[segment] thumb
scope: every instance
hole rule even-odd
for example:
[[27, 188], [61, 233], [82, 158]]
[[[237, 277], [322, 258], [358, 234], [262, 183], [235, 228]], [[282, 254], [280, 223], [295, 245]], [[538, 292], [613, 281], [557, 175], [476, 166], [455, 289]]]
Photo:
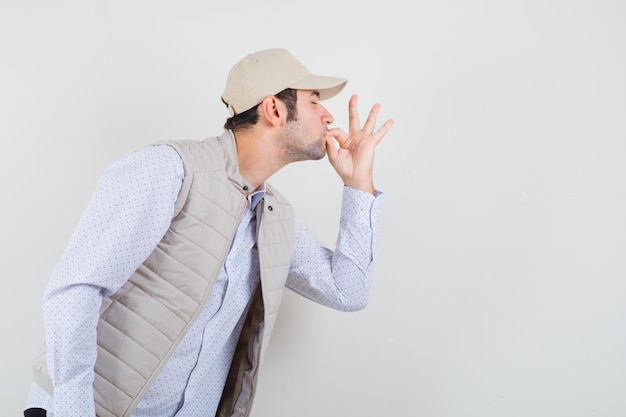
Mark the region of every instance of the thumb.
[[338, 150], [335, 141], [332, 137], [328, 136], [327, 135], [325, 144], [328, 157], [330, 163], [334, 166], [334, 164], [337, 158], [338, 152]]

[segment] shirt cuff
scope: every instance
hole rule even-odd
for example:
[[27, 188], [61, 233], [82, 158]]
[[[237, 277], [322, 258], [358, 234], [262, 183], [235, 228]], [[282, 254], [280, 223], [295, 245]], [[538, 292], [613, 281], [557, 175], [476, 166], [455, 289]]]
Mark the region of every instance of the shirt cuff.
[[376, 190], [373, 196], [370, 192], [363, 191], [344, 186], [342, 202], [341, 221], [357, 222], [363, 224], [368, 224], [370, 228], [375, 228], [378, 223], [383, 196], [382, 191]]

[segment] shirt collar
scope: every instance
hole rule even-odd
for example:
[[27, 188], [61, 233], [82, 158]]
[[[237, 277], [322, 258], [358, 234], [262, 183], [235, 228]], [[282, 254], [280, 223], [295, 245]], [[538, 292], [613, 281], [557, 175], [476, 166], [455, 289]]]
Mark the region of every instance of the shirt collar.
[[248, 202], [250, 209], [254, 210], [258, 204], [264, 197], [266, 193], [266, 188], [265, 183], [262, 183], [256, 190], [248, 195]]

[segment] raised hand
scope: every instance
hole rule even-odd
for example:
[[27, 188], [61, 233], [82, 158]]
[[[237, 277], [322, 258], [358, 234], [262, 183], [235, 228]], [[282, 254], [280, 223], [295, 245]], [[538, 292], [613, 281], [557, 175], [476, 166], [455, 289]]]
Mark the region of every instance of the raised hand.
[[357, 106], [357, 96], [353, 95], [349, 101], [349, 133], [345, 132], [339, 128], [328, 129], [326, 140], [327, 154], [330, 162], [346, 186], [374, 194], [373, 175], [373, 168], [375, 148], [395, 122], [391, 119], [387, 120], [378, 130], [374, 131], [381, 104], [376, 104], [372, 107], [365, 123], [361, 129]]

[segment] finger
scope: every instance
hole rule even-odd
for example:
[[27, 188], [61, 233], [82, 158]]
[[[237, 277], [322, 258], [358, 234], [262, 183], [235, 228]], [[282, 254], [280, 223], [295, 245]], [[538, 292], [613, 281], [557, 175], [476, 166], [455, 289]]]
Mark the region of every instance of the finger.
[[369, 113], [365, 123], [363, 127], [363, 129], [365, 132], [370, 134], [373, 133], [376, 124], [376, 120], [381, 107], [381, 105], [377, 103], [372, 108]]
[[349, 131], [356, 131], [360, 130], [360, 123], [357, 106], [358, 96], [356, 95], [352, 95], [349, 101]]
[[395, 121], [391, 119], [389, 119], [374, 133], [374, 137], [375, 137], [377, 143], [380, 142], [389, 129], [394, 125]]
[[332, 128], [327, 131], [326, 135], [330, 137], [334, 138], [340, 143], [344, 142], [346, 137], [347, 137], [347, 133], [345, 132], [340, 128]]

